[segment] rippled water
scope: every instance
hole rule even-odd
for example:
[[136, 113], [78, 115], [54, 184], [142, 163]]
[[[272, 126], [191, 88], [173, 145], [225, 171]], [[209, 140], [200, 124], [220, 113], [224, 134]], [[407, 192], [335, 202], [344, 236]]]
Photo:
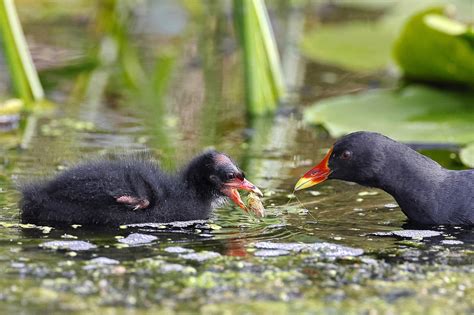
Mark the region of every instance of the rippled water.
[[[246, 122], [241, 91], [219, 85], [221, 81], [230, 86], [240, 86], [234, 81], [238, 68], [231, 56], [216, 61], [215, 68], [230, 70], [209, 79], [204, 65], [192, 54], [185, 57], [166, 97], [165, 115], [154, 115], [154, 104], [139, 105], [132, 96], [121, 99], [106, 98], [94, 105], [82, 102], [66, 103], [67, 94], [61, 87], [49, 92], [58, 105], [55, 111], [44, 116], [29, 118], [33, 136], [25, 140], [24, 149], [7, 145], [16, 132], [0, 135], [0, 308], [4, 312], [38, 313], [69, 312], [128, 314], [182, 312], [229, 313], [329, 313], [338, 314], [361, 313], [469, 313], [474, 311], [473, 229], [458, 227], [436, 227], [428, 238], [416, 232], [401, 237], [387, 232], [421, 228], [406, 225], [406, 219], [391, 197], [382, 191], [340, 181], [329, 181], [305, 191], [293, 193], [294, 182], [311, 166], [320, 160], [334, 141], [324, 131], [305, 126], [298, 117], [299, 102], [292, 103], [276, 118]], [[91, 229], [76, 226], [65, 229], [19, 225], [19, 217], [17, 184], [43, 176], [50, 176], [82, 160], [121, 153], [145, 153], [157, 159], [165, 169], [173, 170], [210, 145], [231, 155], [265, 194], [266, 218], [256, 219], [230, 204], [216, 210], [209, 221], [194, 223], [188, 226], [155, 224], [114, 229], [106, 227]], [[331, 88], [331, 94], [347, 92], [344, 84], [365, 88], [369, 85], [361, 76], [342, 72], [329, 66], [309, 63], [306, 68], [309, 73], [303, 83], [305, 87]], [[330, 73], [340, 79], [325, 87], [313, 77], [317, 72]], [[444, 164], [451, 163], [450, 152], [427, 152]], [[300, 99], [307, 104], [323, 94], [312, 95], [303, 88]]]
[[[244, 308], [237, 312], [270, 310], [281, 302], [295, 301], [296, 308], [287, 308], [285, 313], [310, 308], [343, 313], [361, 298], [352, 292], [355, 286], [367, 286], [360, 294], [369, 300], [374, 299], [383, 306], [374, 308], [384, 310], [396, 309], [407, 301], [420, 300], [421, 304], [412, 309], [421, 311], [435, 300], [441, 303], [454, 294], [458, 310], [470, 309], [469, 302], [459, 303], [472, 296], [472, 231], [461, 228], [435, 228], [442, 234], [424, 239], [377, 235], [373, 233], [405, 229], [405, 218], [390, 196], [381, 191], [339, 181], [329, 181], [312, 189], [292, 194], [292, 188], [299, 175], [320, 159], [333, 140], [291, 118], [280, 118], [273, 130], [292, 134], [284, 141], [252, 143], [255, 139], [243, 137], [250, 132], [242, 126], [221, 129], [216, 147], [233, 155], [249, 176], [264, 191], [267, 214], [264, 219], [257, 219], [230, 205], [217, 209], [209, 222], [200, 222], [189, 226], [155, 225], [114, 229], [103, 228], [91, 230], [83, 227], [54, 229], [18, 226], [18, 194], [14, 184], [45, 174], [53, 174], [79, 160], [120, 151], [148, 150], [152, 155], [160, 151], [159, 141], [137, 144], [136, 139], [147, 135], [153, 137], [140, 113], [131, 116], [125, 110], [103, 111], [95, 122], [97, 131], [64, 131], [67, 136], [49, 137], [37, 132], [27, 150], [4, 150], [1, 175], [0, 209], [0, 264], [3, 275], [0, 285], [0, 303], [8, 310], [74, 310], [78, 311], [107, 309], [113, 306], [120, 310], [132, 308], [138, 313], [147, 309], [219, 311], [240, 300]], [[175, 154], [181, 164], [202, 148], [196, 140], [200, 133], [178, 139], [176, 147], [186, 148]], [[343, 252], [343, 257], [330, 257], [341, 249], [331, 247], [321, 251], [301, 250], [297, 244], [320, 244], [324, 242], [349, 247], [364, 254], [351, 257], [351, 252]], [[433, 275], [450, 279], [458, 284], [452, 289], [442, 289], [432, 281]], [[417, 281], [433, 292], [433, 297], [425, 296], [415, 288]], [[51, 241], [66, 242], [66, 249], [48, 246]], [[356, 308], [361, 312], [369, 310], [374, 306], [362, 303]], [[277, 248], [261, 248], [260, 241], [276, 244]], [[296, 251], [278, 243], [296, 243]], [[56, 119], [40, 121], [38, 129]]]

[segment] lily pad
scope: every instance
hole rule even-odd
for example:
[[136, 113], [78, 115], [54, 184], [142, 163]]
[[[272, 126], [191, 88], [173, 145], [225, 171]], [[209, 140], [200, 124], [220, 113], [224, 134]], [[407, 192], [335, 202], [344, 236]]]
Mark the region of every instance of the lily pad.
[[445, 8], [439, 7], [423, 11], [413, 16], [406, 24], [394, 46], [394, 57], [406, 77], [416, 80], [457, 84], [461, 84], [474, 87], [474, 43], [472, 35], [474, 28], [447, 17]]
[[386, 66], [390, 60], [391, 45], [396, 38], [396, 32], [388, 24], [376, 23], [353, 22], [341, 25], [323, 25], [308, 34], [303, 40], [301, 46], [303, 54], [312, 59], [333, 64], [351, 70], [375, 70]]
[[[304, 55], [314, 60], [332, 64], [354, 71], [371, 71], [380, 69], [388, 65], [391, 61], [392, 47], [407, 18], [416, 12], [424, 9], [428, 6], [438, 5], [447, 2], [436, 0], [413, 1], [407, 0], [400, 0], [394, 1], [386, 0], [384, 1], [348, 1], [344, 6], [364, 8], [369, 13], [373, 10], [379, 11], [384, 14], [376, 19], [369, 17], [363, 21], [349, 18], [343, 23], [329, 23], [315, 26], [302, 40], [301, 48]], [[461, 1], [455, 1], [456, 6], [465, 7]]]
[[445, 91], [418, 85], [413, 85], [400, 90], [383, 90], [371, 91], [359, 94], [336, 97], [322, 100], [306, 110], [304, 114], [305, 120], [310, 123], [324, 126], [332, 136], [339, 137], [351, 132], [362, 130], [378, 132], [402, 142], [429, 143], [450, 143], [463, 144], [474, 142], [474, 93]]

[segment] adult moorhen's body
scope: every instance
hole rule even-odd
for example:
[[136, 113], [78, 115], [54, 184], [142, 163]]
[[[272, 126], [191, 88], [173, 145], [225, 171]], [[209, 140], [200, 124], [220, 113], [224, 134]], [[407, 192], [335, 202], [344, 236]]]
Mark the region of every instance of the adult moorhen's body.
[[214, 151], [208, 151], [196, 157], [177, 174], [165, 174], [155, 163], [134, 158], [111, 161], [99, 161], [82, 164], [66, 171], [49, 181], [27, 184], [22, 189], [23, 197], [20, 203], [22, 222], [39, 224], [58, 225], [72, 224], [113, 226], [132, 223], [181, 221], [207, 219], [212, 209], [228, 197], [245, 210], [245, 206], [239, 196], [238, 189], [252, 191], [260, 195], [258, 188], [245, 179], [244, 174], [227, 155]]
[[447, 224], [474, 225], [474, 170], [465, 170], [461, 171], [447, 170], [434, 161], [407, 146], [380, 134], [369, 132], [356, 132], [343, 137], [337, 141], [319, 164], [305, 174], [296, 184], [295, 190], [301, 190], [317, 184], [327, 179], [337, 179], [354, 182], [363, 185], [382, 189], [393, 196], [407, 217], [416, 224]]

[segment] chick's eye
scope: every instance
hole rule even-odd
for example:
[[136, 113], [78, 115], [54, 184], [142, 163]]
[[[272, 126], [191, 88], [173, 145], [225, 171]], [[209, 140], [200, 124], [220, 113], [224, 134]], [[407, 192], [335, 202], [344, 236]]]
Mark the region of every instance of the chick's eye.
[[236, 178], [236, 174], [234, 173], [227, 173], [226, 175], [226, 179], [229, 180], [235, 179]]
[[346, 150], [342, 152], [340, 156], [340, 158], [344, 160], [348, 160], [351, 159], [352, 155], [352, 152], [348, 150]]

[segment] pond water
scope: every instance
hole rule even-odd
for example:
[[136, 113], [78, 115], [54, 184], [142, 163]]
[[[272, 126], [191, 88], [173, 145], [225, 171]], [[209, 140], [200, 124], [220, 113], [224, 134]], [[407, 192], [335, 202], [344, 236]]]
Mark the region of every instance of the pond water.
[[[205, 29], [187, 30], [186, 40], [173, 45], [186, 48], [188, 53], [178, 56], [166, 92], [150, 95], [114, 86], [100, 92], [101, 80], [106, 76], [114, 77], [116, 68], [86, 72], [93, 78], [84, 97], [70, 97], [76, 83], [62, 74], [44, 72], [43, 79], [51, 84], [47, 94], [57, 104], [55, 110], [26, 119], [26, 131], [21, 136], [24, 148], [12, 145], [20, 136], [19, 131], [1, 134], [0, 156], [0, 310], [10, 313], [53, 313], [60, 312], [128, 314], [184, 312], [229, 313], [321, 313], [340, 314], [363, 313], [474, 313], [473, 229], [442, 226], [420, 231], [420, 227], [409, 226], [392, 197], [382, 191], [340, 181], [329, 181], [304, 191], [293, 193], [293, 187], [299, 176], [322, 158], [333, 141], [324, 131], [306, 126], [300, 121], [299, 108], [321, 97], [388, 84], [380, 80], [384, 76], [351, 73], [326, 65], [300, 60], [307, 72], [292, 99], [276, 117], [249, 122], [245, 119], [239, 67], [235, 54], [235, 44], [225, 36], [220, 41], [222, 47], [210, 53], [208, 61], [198, 53]], [[265, 195], [266, 217], [258, 220], [230, 204], [216, 209], [209, 221], [93, 229], [78, 226], [62, 229], [19, 224], [17, 184], [42, 176], [54, 174], [81, 160], [121, 153], [144, 153], [154, 157], [167, 169], [173, 170], [210, 145], [231, 155]], [[457, 166], [449, 150], [425, 152], [447, 166]], [[35, 41], [46, 48], [53, 44], [36, 34]], [[59, 18], [46, 26], [54, 29], [65, 22]], [[160, 43], [167, 42], [173, 35], [155, 35]], [[62, 44], [73, 53], [78, 43]], [[63, 30], [72, 36], [79, 36], [75, 28]], [[177, 22], [170, 32], [182, 25]], [[25, 30], [34, 28], [26, 23]], [[92, 38], [82, 39], [90, 44]]]

